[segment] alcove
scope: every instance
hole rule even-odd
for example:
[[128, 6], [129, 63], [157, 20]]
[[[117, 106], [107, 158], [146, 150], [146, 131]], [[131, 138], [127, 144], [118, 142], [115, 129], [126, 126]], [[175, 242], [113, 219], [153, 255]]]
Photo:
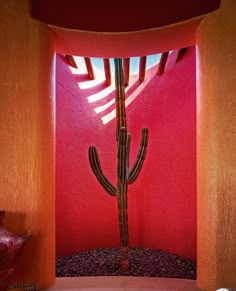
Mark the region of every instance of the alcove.
[[[132, 134], [131, 151], [131, 166], [136, 158], [143, 126], [149, 128], [150, 135], [147, 156], [139, 178], [130, 187], [128, 193], [128, 210], [130, 245], [136, 247], [160, 249], [196, 260], [196, 85], [195, 46], [189, 48], [181, 60], [176, 61], [179, 50], [172, 52], [169, 56], [164, 74], [157, 76], [159, 63], [146, 70], [146, 76], [144, 81], [140, 82], [138, 74], [130, 74], [130, 84], [126, 88], [126, 108], [128, 131]], [[88, 158], [88, 146], [93, 145], [97, 146], [103, 171], [116, 186], [116, 144], [115, 93], [114, 80], [111, 86], [106, 86], [104, 72], [96, 76], [94, 80], [89, 79], [88, 73], [83, 74], [82, 63], [78, 63], [78, 69], [71, 68], [66, 61], [65, 56], [57, 55], [56, 86], [57, 129], [56, 134], [56, 234], [57, 258], [74, 255], [82, 251], [119, 246], [119, 234], [117, 206], [117, 202], [115, 198], [108, 195], [95, 179], [90, 168]], [[106, 108], [108, 103], [112, 104]]]
[[[2, 188], [1, 203], [6, 211], [20, 213], [25, 223], [11, 221], [6, 217], [6, 223], [10, 230], [21, 233], [28, 229], [32, 230], [32, 242], [23, 256], [17, 280], [23, 283], [36, 283], [41, 288], [46, 288], [55, 282], [54, 264], [55, 260], [54, 197], [54, 120], [54, 77], [53, 54], [56, 50], [58, 53], [76, 55], [80, 47], [82, 56], [91, 56], [94, 48], [104, 49], [104, 57], [118, 57], [122, 50], [122, 57], [129, 57], [132, 50], [136, 56], [141, 56], [190, 46], [196, 44], [197, 58], [197, 178], [198, 203], [197, 210], [198, 280], [198, 286], [211, 291], [224, 286], [235, 287], [235, 210], [235, 177], [234, 173], [235, 163], [234, 153], [235, 141], [234, 121], [235, 117], [235, 100], [234, 96], [235, 72], [234, 54], [235, 48], [235, 2], [230, 0], [223, 1], [220, 9], [212, 13], [220, 4], [216, 0], [208, 11], [201, 10], [198, 15], [191, 15], [189, 20], [180, 18], [181, 23], [168, 25], [162, 28], [139, 31], [121, 32], [116, 34], [92, 31], [88, 33], [71, 29], [58, 28], [48, 21], [49, 26], [33, 19], [30, 14], [29, 2], [25, 0], [19, 5], [18, 1], [14, 1], [1, 3], [1, 47], [4, 57], [2, 62], [1, 79], [2, 98], [1, 103], [1, 166]], [[203, 16], [206, 12], [211, 12], [201, 23]], [[151, 47], [155, 47], [155, 52], [147, 50]], [[165, 39], [171, 42], [165, 46]], [[113, 47], [113, 55], [108, 55]], [[99, 39], [103, 40], [102, 45]]]

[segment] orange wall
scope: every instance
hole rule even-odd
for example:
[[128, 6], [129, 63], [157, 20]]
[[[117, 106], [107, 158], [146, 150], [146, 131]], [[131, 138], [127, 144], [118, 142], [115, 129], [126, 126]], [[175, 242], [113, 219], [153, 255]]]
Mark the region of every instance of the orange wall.
[[[45, 288], [54, 282], [54, 250], [55, 246], [54, 235], [54, 166], [53, 113], [53, 49], [50, 35], [46, 26], [30, 19], [28, 1], [9, 0], [0, 2], [0, 17], [1, 21], [0, 42], [1, 51], [0, 90], [1, 94], [0, 103], [0, 206], [7, 211], [6, 225], [9, 230], [21, 234], [28, 229], [33, 233], [23, 254], [18, 272], [18, 283], [37, 283], [39, 288]], [[222, 2], [222, 9], [208, 16], [201, 24], [197, 34], [198, 54], [198, 145], [198, 258], [198, 285], [208, 291], [212, 291], [219, 287], [229, 287], [236, 288], [235, 266], [236, 250], [236, 233], [235, 229], [236, 221], [235, 187], [236, 183], [235, 172], [235, 135], [236, 101], [235, 97], [236, 69], [235, 59], [236, 41], [235, 37], [236, 21], [234, 14], [236, 4], [234, 0], [228, 0]]]
[[51, 36], [46, 26], [29, 18], [29, 8], [27, 0], [0, 1], [0, 17], [1, 21], [0, 40], [1, 53], [0, 88], [1, 95], [0, 104], [0, 208], [7, 211], [5, 222], [7, 229], [17, 234], [23, 234], [26, 230], [30, 230], [32, 235], [24, 250], [20, 265], [17, 271], [16, 283], [35, 284], [40, 288], [44, 288], [52, 284], [55, 278], [54, 271], [54, 204], [54, 109], [54, 79], [54, 56]]
[[223, 287], [236, 288], [236, 172], [236, 86], [236, 20], [235, 16], [236, 6], [235, 0], [224, 0], [220, 10], [210, 15], [201, 23], [197, 35], [197, 109], [197, 154], [198, 158], [197, 167], [198, 203], [198, 283], [200, 287], [207, 291], [212, 291]]

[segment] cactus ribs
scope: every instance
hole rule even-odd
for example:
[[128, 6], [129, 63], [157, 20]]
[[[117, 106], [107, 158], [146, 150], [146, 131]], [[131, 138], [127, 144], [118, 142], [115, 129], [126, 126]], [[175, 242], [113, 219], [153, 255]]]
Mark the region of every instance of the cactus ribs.
[[139, 174], [146, 156], [148, 141], [148, 128], [142, 128], [142, 135], [139, 149], [136, 160], [130, 171], [129, 168], [129, 159], [131, 136], [127, 131], [125, 101], [125, 97], [123, 73], [122, 59], [115, 59], [115, 70], [116, 92], [116, 116], [117, 122], [116, 135], [118, 151], [117, 156], [117, 187], [112, 185], [103, 173], [97, 151], [94, 146], [89, 146], [89, 159], [92, 170], [98, 181], [109, 195], [117, 197], [118, 211], [120, 235], [120, 258], [121, 270], [125, 272], [129, 270], [128, 253], [129, 239], [128, 230], [127, 197], [128, 185], [134, 182], [137, 178]]

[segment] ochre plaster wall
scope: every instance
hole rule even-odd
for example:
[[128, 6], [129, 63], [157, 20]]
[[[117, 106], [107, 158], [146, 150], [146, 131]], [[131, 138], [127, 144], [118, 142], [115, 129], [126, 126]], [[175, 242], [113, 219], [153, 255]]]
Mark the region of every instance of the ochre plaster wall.
[[[127, 117], [128, 131], [132, 134], [131, 151], [131, 164], [132, 166], [138, 150], [142, 127], [148, 127], [150, 134], [146, 160], [139, 176], [135, 183], [129, 186], [128, 195], [128, 202], [130, 245], [140, 247], [159, 248], [192, 258], [196, 258], [196, 107], [195, 48], [191, 47], [181, 61], [175, 64], [176, 52], [169, 56], [166, 71], [160, 78], [156, 73], [157, 65], [147, 71], [145, 82], [140, 84], [137, 74], [132, 77], [126, 95], [127, 101], [136, 96], [135, 100], [127, 107]], [[117, 220], [117, 203], [115, 198], [108, 195], [95, 178], [89, 165], [88, 154], [88, 147], [93, 144], [97, 147], [102, 167], [106, 176], [116, 185], [116, 123], [115, 119], [104, 125], [101, 118], [116, 108], [114, 103], [105, 110], [97, 114], [93, 109], [111, 102], [115, 95], [114, 91], [106, 94], [107, 86], [102, 82], [89, 88], [83, 89], [84, 84], [94, 82], [89, 80], [87, 74], [80, 74], [80, 65], [78, 72], [71, 73], [70, 68], [63, 56], [58, 56], [57, 60], [56, 103], [57, 112], [56, 151], [56, 246], [58, 257], [74, 254], [83, 251], [103, 247], [119, 247], [119, 230]], [[101, 93], [105, 94], [104, 98], [91, 103], [88, 102], [92, 96]]]
[[218, 288], [226, 287], [231, 288], [236, 288], [236, 53], [236, 2], [232, 0], [223, 0], [221, 9], [205, 18], [198, 29], [197, 38], [197, 141], [197, 173], [198, 203], [198, 285], [206, 291], [214, 291]]
[[25, 248], [16, 275], [15, 283], [36, 284], [38, 288], [44, 288], [51, 285], [55, 279], [55, 270], [54, 266], [55, 258], [54, 251], [55, 247], [54, 212], [54, 136], [54, 71], [53, 67], [54, 57], [52, 42], [47, 26], [33, 20], [29, 16], [29, 4], [27, 0], [0, 1], [0, 46], [1, 50], [0, 91], [0, 208], [6, 210], [5, 224], [8, 230], [21, 235], [29, 229], [32, 235]]

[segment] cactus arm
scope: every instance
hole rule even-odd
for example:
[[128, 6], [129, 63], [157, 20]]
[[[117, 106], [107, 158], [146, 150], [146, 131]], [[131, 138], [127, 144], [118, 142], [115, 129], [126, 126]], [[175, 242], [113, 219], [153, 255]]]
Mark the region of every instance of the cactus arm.
[[112, 196], [116, 196], [116, 189], [108, 180], [103, 173], [101, 167], [97, 151], [95, 147], [94, 146], [90, 146], [89, 149], [89, 157], [90, 165], [94, 174], [101, 185], [102, 185], [106, 192]]
[[147, 128], [143, 128], [142, 130], [142, 134], [139, 151], [138, 152], [136, 160], [129, 174], [128, 179], [129, 184], [133, 183], [137, 178], [140, 172], [146, 156], [147, 147], [148, 143], [148, 130]]
[[127, 151], [126, 166], [126, 172], [127, 178], [128, 180], [129, 170], [129, 166], [130, 152], [131, 136], [132, 135], [128, 133], [127, 136], [127, 145], [126, 149]]

